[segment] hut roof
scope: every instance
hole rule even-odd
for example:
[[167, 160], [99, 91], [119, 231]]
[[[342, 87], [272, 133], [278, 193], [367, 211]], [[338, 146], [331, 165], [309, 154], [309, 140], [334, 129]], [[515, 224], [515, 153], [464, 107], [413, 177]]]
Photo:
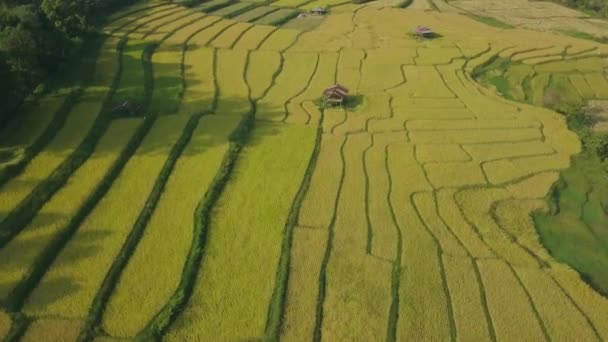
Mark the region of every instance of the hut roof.
[[319, 7], [316, 7], [310, 10], [311, 12], [316, 13], [326, 13], [327, 11], [327, 9], [323, 7], [317, 6]]
[[334, 84], [326, 89], [323, 93], [325, 97], [338, 97], [343, 98], [347, 96], [349, 90], [345, 87], [339, 84]]
[[434, 33], [433, 30], [427, 27], [423, 26], [417, 26], [414, 31], [417, 34], [425, 35], [428, 34], [432, 34]]

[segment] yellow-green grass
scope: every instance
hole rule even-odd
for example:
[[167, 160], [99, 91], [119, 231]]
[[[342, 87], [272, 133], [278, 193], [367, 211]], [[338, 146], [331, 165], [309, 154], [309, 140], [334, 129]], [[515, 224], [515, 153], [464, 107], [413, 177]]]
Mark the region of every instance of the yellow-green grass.
[[101, 108], [106, 89], [102, 88], [89, 87], [72, 109], [66, 120], [65, 124], [50, 143], [34, 158], [30, 162], [22, 172], [3, 185], [0, 192], [0, 220], [2, 220], [20, 203], [66, 159], [72, 154], [86, 136]]
[[272, 3], [273, 6], [284, 7], [297, 7], [305, 3], [311, 1], [309, 0], [279, 0]]
[[137, 23], [141, 23], [148, 20], [152, 18], [153, 15], [158, 15], [166, 13], [178, 7], [172, 4], [167, 4], [159, 7], [147, 9], [137, 13], [130, 14], [119, 19], [114, 21], [109, 22], [108, 24], [103, 27], [103, 32], [107, 34], [118, 34], [126, 32], [128, 28], [133, 26]]
[[531, 76], [534, 72], [533, 68], [524, 64], [517, 64], [512, 66], [506, 71], [505, 76], [507, 78], [509, 86], [509, 92], [512, 97], [517, 100], [522, 102], [526, 100], [526, 95], [523, 87], [523, 83], [525, 78]]
[[485, 289], [485, 294], [488, 308], [492, 321], [497, 340], [510, 340], [514, 339], [536, 341], [545, 339], [544, 335], [533, 307], [517, 278], [503, 260], [477, 260], [482, 282]]
[[350, 2], [351, 1], [341, 0], [317, 0], [305, 4], [299, 7], [303, 9], [307, 10], [318, 7], [330, 7], [345, 4]]
[[84, 322], [81, 320], [72, 320], [49, 318], [44, 318], [42, 319], [37, 319], [28, 325], [26, 332], [20, 340], [28, 342], [34, 342], [45, 341], [52, 342], [75, 341], [77, 340]]
[[[493, 214], [498, 225], [508, 233], [519, 244], [539, 258], [545, 261], [550, 261], [551, 257], [547, 252], [540, 242], [538, 234], [534, 227], [531, 215], [534, 212], [545, 208], [545, 202], [539, 199], [519, 199], [517, 200], [507, 200], [496, 203], [493, 210]], [[550, 183], [538, 190], [543, 190], [541, 196], [546, 194], [552, 183]], [[555, 182], [558, 178], [552, 177], [551, 179]], [[536, 184], [528, 184], [532, 186]]]
[[292, 123], [309, 123], [313, 116], [303, 107], [302, 103], [306, 101], [313, 101], [319, 99], [324, 90], [330, 85], [334, 83], [336, 66], [338, 58], [338, 53], [320, 53], [315, 72], [310, 81], [306, 89], [300, 94], [291, 100], [287, 105], [288, 116], [286, 121]]
[[443, 255], [442, 259], [445, 266], [446, 278], [450, 294], [456, 330], [456, 335], [459, 340], [466, 341], [484, 341], [491, 340], [491, 336], [488, 324], [490, 317], [486, 317], [484, 310], [485, 303], [482, 300], [483, 290], [477, 278], [472, 259], [467, 258], [455, 257]]
[[447, 88], [440, 75], [434, 67], [430, 66], [417, 66], [405, 65], [403, 68], [403, 73], [407, 82], [391, 91], [390, 92], [392, 96], [414, 97], [441, 98], [444, 97], [451, 98], [455, 97], [454, 93]]
[[265, 92], [269, 89], [272, 84], [274, 75], [281, 65], [281, 56], [278, 52], [272, 51], [250, 51], [248, 65], [246, 72], [246, 80], [251, 90], [251, 99], [256, 100], [263, 96]]
[[586, 99], [591, 99], [595, 97], [595, 93], [593, 89], [587, 82], [583, 74], [572, 74], [568, 76], [569, 80], [577, 91], [581, 98]]
[[55, 92], [45, 95], [40, 98], [30, 102], [26, 102], [15, 119], [9, 122], [0, 134], [0, 148], [25, 148], [33, 143], [45, 130], [54, 118], [54, 115], [59, 109], [64, 102], [69, 92], [64, 90], [59, 92]]
[[[169, 23], [178, 18], [184, 15], [188, 10], [182, 7], [177, 7], [171, 10], [150, 16], [149, 20], [145, 20], [141, 25], [137, 25], [135, 29], [129, 32], [129, 38], [136, 40], [142, 40], [151, 35], [157, 30], [161, 29], [163, 25]], [[151, 37], [150, 41], [154, 40]]]
[[288, 340], [313, 340], [316, 315], [316, 309], [318, 293], [317, 281], [327, 241], [327, 229], [314, 229], [296, 226], [294, 229], [291, 250], [287, 291], [285, 301], [285, 306], [281, 334], [281, 339]]
[[315, 68], [318, 62], [318, 55], [306, 53], [287, 53], [283, 55], [284, 59], [283, 66], [281, 72], [268, 92], [258, 103], [257, 107], [256, 118], [260, 119], [277, 121], [282, 120], [287, 116], [285, 106], [288, 101], [306, 88], [313, 74]]
[[326, 270], [325, 296], [323, 305], [322, 338], [329, 340], [351, 340], [357, 338], [368, 340], [386, 333], [391, 303], [391, 263], [365, 254], [368, 237], [368, 229], [365, 208], [365, 175], [362, 160], [363, 151], [371, 145], [371, 137], [366, 134], [349, 135], [341, 151], [341, 155], [344, 165], [344, 174], [336, 210], [331, 251]]
[[521, 61], [533, 58], [549, 56], [560, 55], [564, 52], [565, 46], [554, 46], [554, 47], [543, 49], [534, 50], [515, 54], [510, 58], [514, 61]]
[[522, 62], [525, 64], [529, 65], [533, 65], [538, 64], [550, 62], [562, 60], [563, 57], [560, 55], [556, 56], [551, 56], [537, 57], [523, 60]]
[[275, 4], [273, 2], [273, 6], [260, 6], [248, 11], [233, 18], [233, 20], [247, 22], [252, 22], [270, 13], [279, 9], [278, 7], [274, 7]]
[[293, 9], [283, 8], [276, 11], [274, 11], [254, 21], [255, 24], [268, 25], [279, 25], [296, 16], [299, 12]]
[[215, 73], [219, 96], [215, 112], [220, 115], [243, 115], [248, 113], [251, 109], [251, 103], [249, 99], [249, 90], [244, 78], [248, 55], [248, 51], [242, 50], [216, 50], [216, 71]]
[[411, 201], [411, 196], [416, 192], [430, 190], [430, 186], [425, 178], [424, 172], [415, 160], [412, 146], [405, 143], [396, 143], [388, 146], [388, 170], [392, 180], [392, 191], [389, 199], [395, 209], [395, 214], [397, 221], [403, 232], [403, 250], [399, 283], [399, 307], [397, 327], [397, 340], [446, 340], [450, 338], [450, 330], [449, 305], [442, 278], [440, 260], [437, 246], [420, 221]]
[[471, 256], [479, 258], [486, 258], [495, 257], [494, 254], [477, 233], [474, 228], [466, 221], [462, 214], [460, 209], [455, 201], [454, 197], [456, 190], [454, 189], [443, 189], [438, 191], [436, 197], [439, 215], [446, 224], [458, 238]]
[[[403, 120], [395, 117], [391, 118], [390, 96], [383, 92], [378, 93], [370, 93], [366, 94], [361, 103], [353, 110], [347, 111], [348, 119], [345, 123], [338, 126], [333, 130], [333, 134], [345, 134], [366, 131], [375, 133], [382, 132], [385, 133], [377, 136], [385, 138], [390, 138], [395, 134], [400, 135], [404, 138], [407, 133], [403, 128]], [[393, 122], [398, 125], [392, 129], [388, 129], [391, 127], [385, 127], [389, 122]], [[388, 128], [383, 131], [382, 128]]]
[[[86, 318], [89, 308], [101, 284], [141, 211], [172, 146], [178, 139], [184, 126], [189, 118], [185, 115], [159, 118], [106, 194], [84, 221], [78, 230], [63, 249], [26, 302], [23, 311], [33, 316], [60, 316], [66, 318]], [[66, 281], [70, 282], [70, 286], [56, 286]]]
[[[325, 16], [325, 18], [321, 24], [315, 32], [307, 32], [303, 33], [296, 44], [294, 44], [293, 51], [306, 51], [310, 52], [325, 51], [332, 51], [337, 52], [343, 47], [351, 47], [351, 41], [347, 37], [351, 34], [352, 14], [344, 13], [344, 14]], [[319, 34], [323, 35], [323, 39], [319, 39]]]
[[255, 5], [251, 3], [247, 2], [237, 2], [221, 8], [210, 13], [211, 14], [217, 16], [228, 17], [232, 17], [241, 14], [254, 7]]
[[500, 184], [519, 179], [526, 176], [545, 171], [566, 169], [570, 166], [569, 155], [554, 155], [552, 156], [540, 156], [526, 157], [509, 160], [504, 159], [490, 162], [484, 164], [483, 168], [490, 182], [494, 184]]
[[[315, 131], [312, 127], [293, 126], [264, 122], [256, 123], [249, 143], [241, 152], [230, 182], [226, 186], [212, 215], [202, 262], [193, 293], [183, 311], [168, 331], [166, 340], [231, 339], [259, 338], [264, 334], [267, 312], [274, 287], [274, 281], [283, 239], [284, 227], [293, 199], [300, 185], [300, 181], [293, 181], [302, 178], [307, 167], [315, 137]], [[258, 194], [255, 202], [242, 194]]]
[[[416, 193], [412, 198], [414, 205], [422, 220], [426, 226], [436, 239], [442, 250], [445, 254], [456, 257], [467, 257], [467, 252], [454, 235], [441, 219], [438, 214], [434, 194], [431, 192], [423, 192], [421, 193]], [[448, 169], [450, 166], [446, 166]]]
[[8, 334], [11, 328], [12, 322], [12, 320], [10, 316], [5, 312], [0, 310], [0, 338], [4, 339]]
[[339, 58], [337, 76], [337, 82], [347, 87], [351, 92], [355, 93], [359, 90], [357, 89], [360, 79], [360, 72], [361, 62], [365, 54], [365, 50], [355, 49], [342, 49], [339, 53]]
[[455, 196], [456, 202], [461, 209], [464, 217], [475, 227], [477, 231], [492, 250], [510, 264], [535, 267], [538, 266], [537, 260], [529, 254], [507, 235], [496, 222], [492, 215], [492, 207], [494, 203], [508, 198], [510, 195], [506, 190], [499, 188], [491, 188], [489, 189], [480, 188], [460, 190]]
[[540, 141], [538, 141], [507, 143], [497, 143], [485, 144], [465, 145], [463, 146], [464, 150], [476, 160], [481, 161], [486, 161], [519, 157], [539, 155], [548, 155], [556, 153], [554, 149], [549, 143]]
[[441, 163], [428, 163], [423, 166], [431, 183], [437, 188], [450, 187], [457, 187], [486, 184], [486, 180], [482, 171], [478, 163], [474, 162], [445, 162]]
[[[558, 179], [558, 172], [552, 171], [548, 172], [539, 173], [515, 183], [509, 184], [505, 188], [511, 194], [514, 199], [539, 199], [545, 197], [548, 191], [551, 187]], [[530, 222], [528, 220], [525, 222], [521, 221], [521, 224], [525, 224], [529, 226]], [[534, 206], [536, 204], [530, 203]]]
[[250, 29], [244, 33], [234, 46], [234, 50], [235, 49], [256, 50], [259, 45], [273, 32], [278, 29], [274, 27], [265, 25], [255, 25]]
[[418, 48], [417, 50], [418, 54], [415, 60], [416, 65], [426, 65], [447, 64], [453, 59], [457, 58], [462, 57], [462, 53], [459, 48], [453, 47], [435, 47], [431, 48]]
[[[227, 19], [221, 19], [216, 22], [212, 25], [198, 32], [193, 36], [189, 42], [192, 45], [201, 47], [206, 45], [218, 35], [220, 34], [230, 26], [235, 24], [237, 22]], [[208, 16], [210, 21], [218, 17], [212, 16]]]
[[224, 31], [209, 44], [216, 48], [231, 48], [236, 42], [246, 31], [252, 27], [252, 24], [249, 23], [239, 22]]
[[[40, 210], [30, 223], [9, 243], [0, 250], [0, 271], [1, 276], [0, 298], [7, 299], [11, 293], [56, 235], [62, 231], [79, 209], [82, 204], [94, 190], [115, 161], [141, 121], [137, 119], [122, 119], [113, 123], [101, 139], [92, 155], [71, 177], [67, 184], [58, 191]], [[67, 279], [63, 291], [69, 291], [71, 283]]]
[[[400, 65], [393, 63], [390, 57], [392, 51], [387, 49], [384, 53], [390, 56], [380, 55], [380, 52], [367, 52], [367, 58], [363, 61], [363, 65], [361, 71], [361, 80], [359, 91], [364, 92], [368, 92], [381, 91], [399, 85], [405, 81], [402, 74]], [[406, 59], [401, 64], [407, 64]]]
[[589, 285], [581, 280], [579, 273], [564, 264], [553, 264], [549, 271], [553, 279], [581, 310], [593, 325], [602, 339], [608, 338], [608, 300], [590, 287]]
[[335, 157], [340, 155], [340, 148], [345, 138], [346, 137], [329, 134], [323, 134], [321, 141], [321, 146], [317, 161], [316, 167], [313, 173], [308, 191], [301, 205], [298, 217], [299, 219], [298, 224], [304, 227], [327, 228], [331, 221], [335, 209], [335, 203], [341, 175], [343, 167], [340, 158]]
[[440, 130], [475, 129], [497, 129], [502, 128], [506, 129], [517, 128], [538, 128], [542, 125], [538, 121], [524, 117], [513, 119], [495, 119], [473, 120], [444, 120], [440, 119], [434, 120], [413, 120], [408, 122], [406, 126], [408, 130], [414, 131], [421, 130]]
[[216, 93], [214, 70], [214, 60], [215, 52], [213, 49], [194, 45], [189, 45], [184, 56], [184, 66], [185, 88], [180, 107], [179, 112], [185, 114], [203, 113], [212, 109], [213, 104]]
[[112, 99], [112, 104], [116, 105], [128, 100], [137, 102], [141, 102], [143, 99], [145, 91], [144, 84], [144, 71], [141, 58], [144, 50], [148, 43], [140, 40], [131, 40], [129, 39], [124, 47], [122, 57], [122, 71], [119, 85]]
[[[184, 41], [187, 37], [180, 36], [170, 41], [164, 41], [156, 48], [152, 57], [152, 64], [154, 79], [152, 96], [150, 106], [150, 111], [156, 114], [172, 114], [177, 112], [180, 105], [183, 88], [182, 70], [183, 48]], [[177, 26], [170, 29], [171, 33], [176, 30]], [[184, 22], [178, 25], [184, 25]], [[182, 30], [177, 30], [178, 33]]]
[[435, 130], [437, 131], [412, 131], [409, 135], [412, 141], [416, 143], [436, 143], [447, 144], [451, 143], [462, 144], [474, 144], [498, 142], [515, 142], [536, 139], [541, 139], [541, 131], [537, 128], [521, 128], [519, 129], [485, 129], [481, 130], [477, 129]]
[[196, 20], [201, 16], [201, 12], [195, 12], [187, 9], [177, 13], [174, 15], [168, 16], [161, 21], [157, 22], [157, 26], [154, 30], [154, 32], [148, 33], [145, 37], [145, 41], [159, 42], [171, 35], [177, 30], [181, 27], [186, 25]]
[[553, 74], [548, 86], [545, 90], [545, 103], [551, 107], [565, 104], [576, 105], [582, 102], [582, 100], [573, 85], [569, 80], [567, 75], [561, 74]]
[[390, 190], [390, 182], [388, 172], [386, 168], [386, 147], [391, 143], [404, 140], [404, 136], [400, 134], [378, 134], [374, 136], [373, 144], [371, 148], [364, 153], [364, 160], [368, 191], [366, 200], [368, 217], [371, 224], [371, 240], [367, 241], [372, 244], [368, 247], [371, 254], [386, 260], [397, 260], [401, 257], [398, 254], [398, 228], [392, 217], [390, 205], [386, 199]]
[[608, 99], [608, 82], [602, 73], [586, 73], [585, 78], [590, 86], [594, 90], [596, 98], [604, 99]]
[[197, 15], [193, 21], [187, 20], [190, 22], [186, 25], [181, 27], [173, 33], [165, 37], [163, 44], [172, 45], [177, 47], [178, 45], [181, 46], [189, 42], [190, 38], [200, 31], [210, 26], [214, 23], [223, 19], [212, 16], [208, 16], [203, 13], [197, 13]]
[[[133, 337], [141, 330], [163, 306], [174, 292], [180, 280], [183, 266], [193, 237], [194, 225], [193, 215], [200, 200], [208, 189], [221, 164], [229, 145], [228, 138], [239, 122], [238, 117], [205, 116], [201, 120], [190, 141], [175, 166], [143, 236], [125, 269], [113, 294], [110, 298], [103, 317], [103, 330], [112, 336], [119, 337]], [[163, 270], [163, 277], [158, 278], [159, 270]], [[167, 235], [167, 229], [172, 233]]]
[[422, 163], [431, 162], [455, 162], [459, 161], [462, 162], [471, 160], [471, 157], [463, 150], [461, 146], [452, 144], [422, 144], [416, 146], [416, 159]]
[[208, 1], [201, 3], [203, 4], [199, 6], [196, 8], [204, 12], [208, 12], [227, 6], [232, 3], [232, 0], [210, 0], [212, 1]]
[[265, 50], [282, 51], [286, 49], [295, 42], [300, 32], [299, 30], [287, 29], [279, 29], [274, 31], [270, 35], [259, 47], [260, 50]]

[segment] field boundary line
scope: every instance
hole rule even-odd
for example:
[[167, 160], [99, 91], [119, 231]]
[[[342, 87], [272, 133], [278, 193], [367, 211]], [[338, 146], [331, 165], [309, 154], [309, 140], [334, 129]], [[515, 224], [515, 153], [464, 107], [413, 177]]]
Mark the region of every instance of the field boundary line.
[[541, 330], [545, 338], [548, 342], [552, 340], [549, 334], [544, 322], [541, 317], [538, 311], [528, 290], [525, 286], [521, 279], [513, 267], [510, 263], [505, 261], [505, 263], [521, 288], [524, 292], [526, 296], [528, 302], [537, 320]]

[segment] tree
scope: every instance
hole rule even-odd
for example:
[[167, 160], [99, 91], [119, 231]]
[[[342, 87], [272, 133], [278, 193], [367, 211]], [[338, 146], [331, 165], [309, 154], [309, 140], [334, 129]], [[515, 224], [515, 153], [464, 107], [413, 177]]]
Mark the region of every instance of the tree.
[[89, 8], [90, 10], [89, 1], [77, 0], [43, 0], [41, 6], [42, 10], [51, 24], [59, 31], [66, 35], [69, 39], [74, 39], [79, 37], [88, 30], [90, 18]]

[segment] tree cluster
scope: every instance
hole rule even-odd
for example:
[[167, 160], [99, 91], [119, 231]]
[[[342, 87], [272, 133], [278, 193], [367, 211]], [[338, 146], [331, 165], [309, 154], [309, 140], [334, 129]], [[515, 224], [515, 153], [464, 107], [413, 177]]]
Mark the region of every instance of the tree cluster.
[[608, 0], [554, 0], [554, 1], [576, 9], [582, 10], [586, 12], [590, 12], [604, 17], [608, 17]]
[[82, 42], [95, 26], [113, 9], [131, 2], [122, 0], [0, 0], [0, 126], [4, 124], [12, 117], [23, 102], [46, 78], [73, 57]]

